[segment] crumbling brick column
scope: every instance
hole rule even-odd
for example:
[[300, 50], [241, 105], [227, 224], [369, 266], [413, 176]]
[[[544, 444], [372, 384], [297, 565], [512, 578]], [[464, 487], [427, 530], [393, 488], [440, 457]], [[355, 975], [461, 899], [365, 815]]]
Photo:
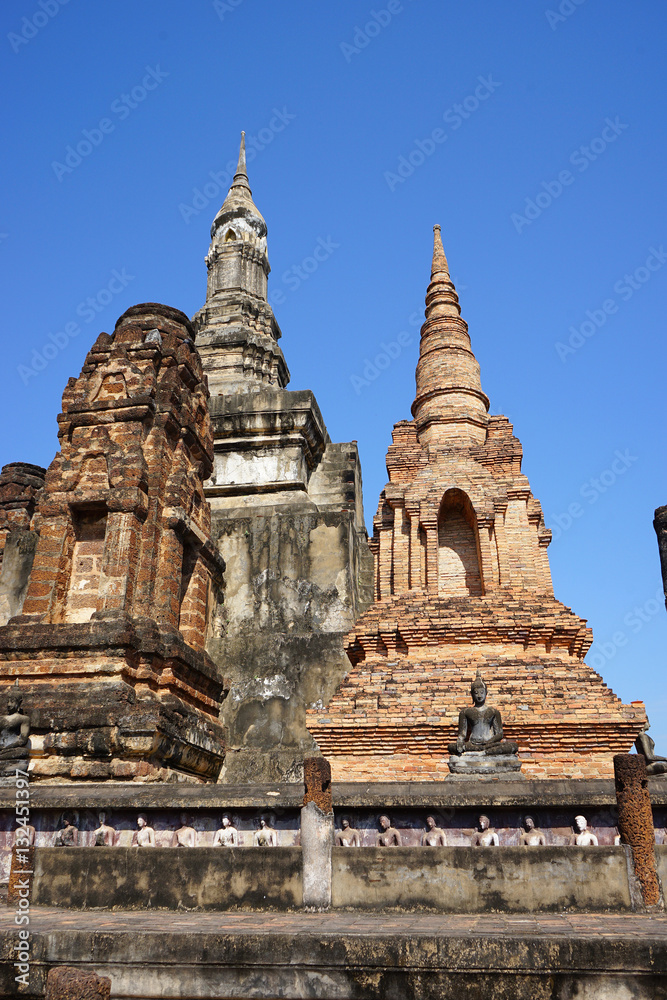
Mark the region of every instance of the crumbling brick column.
[[657, 876], [654, 846], [655, 842], [652, 811], [647, 782], [645, 759], [642, 755], [618, 754], [613, 757], [618, 811], [618, 828], [622, 844], [627, 844], [631, 848], [635, 874], [639, 882], [644, 902], [647, 906], [657, 905], [660, 901], [660, 884]]
[[332, 813], [331, 767], [329, 763], [323, 756], [312, 756], [304, 759], [304, 779], [305, 791], [303, 804], [304, 808], [310, 802], [314, 802], [324, 814]]
[[87, 973], [71, 967], [65, 966], [51, 969], [48, 974], [46, 988], [46, 1000], [110, 1000], [111, 984], [111, 979], [107, 977], [99, 977], [94, 973]]
[[303, 905], [308, 908], [327, 909], [331, 904], [332, 878], [332, 851], [334, 835], [334, 820], [332, 803], [331, 770], [329, 762], [321, 755], [304, 758], [304, 782], [305, 786], [304, 803], [301, 812], [301, 839], [303, 874]]

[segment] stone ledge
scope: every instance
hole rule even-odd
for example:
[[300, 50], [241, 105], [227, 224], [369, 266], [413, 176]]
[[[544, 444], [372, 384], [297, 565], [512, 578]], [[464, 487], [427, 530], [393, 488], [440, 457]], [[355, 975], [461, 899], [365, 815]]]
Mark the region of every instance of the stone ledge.
[[[105, 781], [98, 783], [91, 782], [44, 785], [30, 785], [30, 809], [161, 809], [190, 810], [198, 808], [229, 809], [245, 808], [264, 809], [280, 807], [300, 809], [303, 803], [303, 784], [229, 785], [214, 784], [206, 785], [191, 785], [179, 782], [169, 782], [152, 785], [142, 783]], [[15, 809], [15, 788], [0, 788], [0, 809]]]
[[[471, 781], [465, 788], [454, 782], [361, 782], [332, 784], [333, 804], [337, 810], [360, 808], [372, 810], [396, 807], [522, 807], [538, 809], [550, 807], [616, 806], [614, 780], [598, 779], [571, 780], [529, 779], [518, 782], [510, 780]], [[44, 785], [31, 787], [31, 807], [36, 808], [172, 808], [176, 809], [209, 808], [300, 808], [303, 800], [303, 785], [299, 783], [239, 784], [219, 784], [194, 787], [175, 782], [151, 786], [136, 783], [107, 781], [102, 783]], [[649, 779], [649, 790], [654, 807], [667, 805], [667, 779]], [[0, 809], [14, 808], [13, 789], [0, 787]]]
[[[459, 807], [472, 807], [513, 806], [539, 808], [550, 806], [607, 806], [616, 804], [614, 781], [605, 779], [583, 780], [522, 779], [518, 781], [511, 778], [496, 779], [471, 778], [465, 786], [451, 780], [428, 782], [358, 782], [345, 783], [334, 782], [332, 786], [334, 806], [338, 808], [432, 807], [444, 806]], [[656, 805], [667, 801], [667, 780], [664, 794], [655, 796], [651, 786], [651, 796]]]
[[[271, 996], [379, 1000], [386, 997], [419, 997], [442, 1000], [570, 1000], [574, 996], [642, 1000], [667, 1000], [667, 917], [553, 914], [543, 917], [402, 915], [387, 922], [387, 915], [355, 915], [352, 927], [349, 913], [301, 914], [204, 913], [184, 914], [153, 912], [147, 925], [146, 913], [76, 912], [34, 906], [31, 910], [31, 997], [43, 997], [47, 970], [63, 963], [112, 977], [114, 998], [238, 997], [259, 998]], [[17, 937], [12, 911], [0, 912], [0, 946], [5, 956]], [[0, 963], [0, 995], [14, 995], [14, 969], [6, 959]]]

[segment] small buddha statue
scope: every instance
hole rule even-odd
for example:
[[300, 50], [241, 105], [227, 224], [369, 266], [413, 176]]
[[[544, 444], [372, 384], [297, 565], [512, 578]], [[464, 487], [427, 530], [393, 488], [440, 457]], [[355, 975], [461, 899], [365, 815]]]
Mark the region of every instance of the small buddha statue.
[[64, 813], [62, 817], [62, 826], [56, 833], [54, 840], [54, 847], [71, 847], [78, 846], [78, 830], [73, 821], [73, 817], [68, 813]]
[[520, 838], [520, 846], [546, 846], [546, 837], [544, 833], [536, 827], [533, 817], [526, 815], [523, 821], [523, 829]]
[[0, 716], [0, 775], [13, 775], [16, 768], [27, 770], [30, 748], [29, 744], [30, 726], [30, 717], [22, 712], [22, 703], [23, 697], [18, 688], [18, 679], [15, 685], [10, 689], [7, 699], [7, 715]]
[[336, 846], [347, 847], [361, 847], [361, 836], [359, 831], [350, 826], [350, 821], [347, 817], [343, 817], [341, 821], [341, 830], [336, 835], [335, 840]]
[[277, 831], [271, 827], [266, 817], [261, 817], [259, 823], [259, 829], [253, 834], [253, 842], [254, 846], [267, 847], [273, 847], [277, 846]]
[[436, 819], [432, 816], [427, 816], [426, 823], [427, 828], [425, 833], [421, 836], [421, 846], [427, 846], [431, 847], [442, 846], [447, 846], [446, 836], [444, 831], [436, 825]]
[[230, 847], [238, 846], [239, 840], [237, 828], [233, 824], [230, 816], [226, 814], [222, 816], [221, 827], [216, 833], [213, 842], [213, 846]]
[[196, 831], [191, 825], [187, 813], [180, 813], [180, 820], [181, 826], [173, 833], [171, 847], [177, 847], [192, 848], [196, 847], [197, 841], [197, 836]]
[[487, 773], [494, 770], [520, 770], [521, 765], [518, 759], [518, 743], [505, 739], [500, 713], [497, 709], [486, 705], [487, 687], [478, 669], [476, 675], [471, 684], [471, 693], [473, 705], [463, 709], [459, 714], [457, 739], [455, 743], [450, 743], [448, 748], [451, 755], [448, 768], [454, 773]]
[[571, 846], [598, 846], [598, 838], [588, 829], [587, 820], [583, 815], [577, 815], [574, 820], [574, 832], [570, 840]]
[[154, 828], [148, 825], [146, 814], [142, 813], [137, 816], [137, 831], [134, 833], [132, 845], [140, 848], [147, 847], [155, 847], [156, 845]]
[[380, 847], [401, 846], [402, 843], [400, 834], [393, 826], [390, 820], [386, 815], [382, 815], [379, 819], [380, 832], [376, 836], [376, 846]]
[[659, 775], [667, 773], [667, 758], [659, 755], [655, 755], [655, 744], [652, 738], [647, 734], [651, 724], [647, 721], [645, 725], [635, 741], [635, 746], [638, 754], [644, 756], [646, 763], [646, 771], [647, 775]]
[[480, 815], [477, 828], [471, 839], [471, 846], [476, 847], [482, 847], [499, 846], [499, 837], [495, 830], [491, 827], [489, 818], [485, 815]]
[[110, 847], [114, 846], [116, 832], [114, 828], [106, 824], [106, 814], [103, 810], [98, 813], [99, 826], [94, 832], [95, 841], [93, 846], [101, 846]]

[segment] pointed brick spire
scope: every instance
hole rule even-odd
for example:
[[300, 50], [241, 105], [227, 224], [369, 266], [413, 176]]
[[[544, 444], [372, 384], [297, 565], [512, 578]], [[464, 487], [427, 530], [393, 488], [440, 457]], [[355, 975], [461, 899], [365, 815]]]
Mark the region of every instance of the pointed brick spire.
[[424, 445], [447, 445], [481, 443], [485, 440], [489, 401], [481, 388], [479, 366], [472, 352], [467, 324], [460, 316], [459, 300], [451, 278], [441, 238], [440, 225], [434, 227], [434, 244], [431, 277], [426, 296], [425, 322], [421, 330], [420, 356], [416, 374], [416, 396], [412, 409], [420, 442]]

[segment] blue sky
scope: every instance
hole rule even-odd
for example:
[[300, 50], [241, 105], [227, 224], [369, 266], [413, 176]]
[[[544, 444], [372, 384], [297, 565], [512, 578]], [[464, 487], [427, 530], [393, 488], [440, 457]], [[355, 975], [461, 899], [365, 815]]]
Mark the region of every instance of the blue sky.
[[359, 440], [369, 528], [385, 478], [384, 458], [394, 422], [409, 416], [434, 225], [438, 221], [493, 412], [507, 414], [524, 446], [524, 467], [555, 536], [549, 551], [557, 597], [589, 620], [597, 639], [588, 659], [623, 700], [645, 699], [659, 750], [667, 754], [666, 620], [652, 519], [655, 506], [667, 503], [664, 451], [664, 297], [667, 284], [667, 217], [664, 192], [666, 6], [656, 0], [630, 6], [617, 0], [515, 0], [510, 4], [432, 0], [277, 4], [268, 0], [116, 0], [107, 4], [72, 0], [5, 0], [0, 9], [3, 137], [0, 254], [4, 286], [0, 464], [21, 459], [48, 466], [57, 448], [56, 417], [67, 378], [78, 373], [89, 345], [132, 303], [158, 300], [193, 314], [203, 303], [210, 224], [223, 199], [242, 128], [254, 138], [248, 166], [254, 197], [269, 226], [270, 289], [294, 388], [314, 390], [334, 441]]

